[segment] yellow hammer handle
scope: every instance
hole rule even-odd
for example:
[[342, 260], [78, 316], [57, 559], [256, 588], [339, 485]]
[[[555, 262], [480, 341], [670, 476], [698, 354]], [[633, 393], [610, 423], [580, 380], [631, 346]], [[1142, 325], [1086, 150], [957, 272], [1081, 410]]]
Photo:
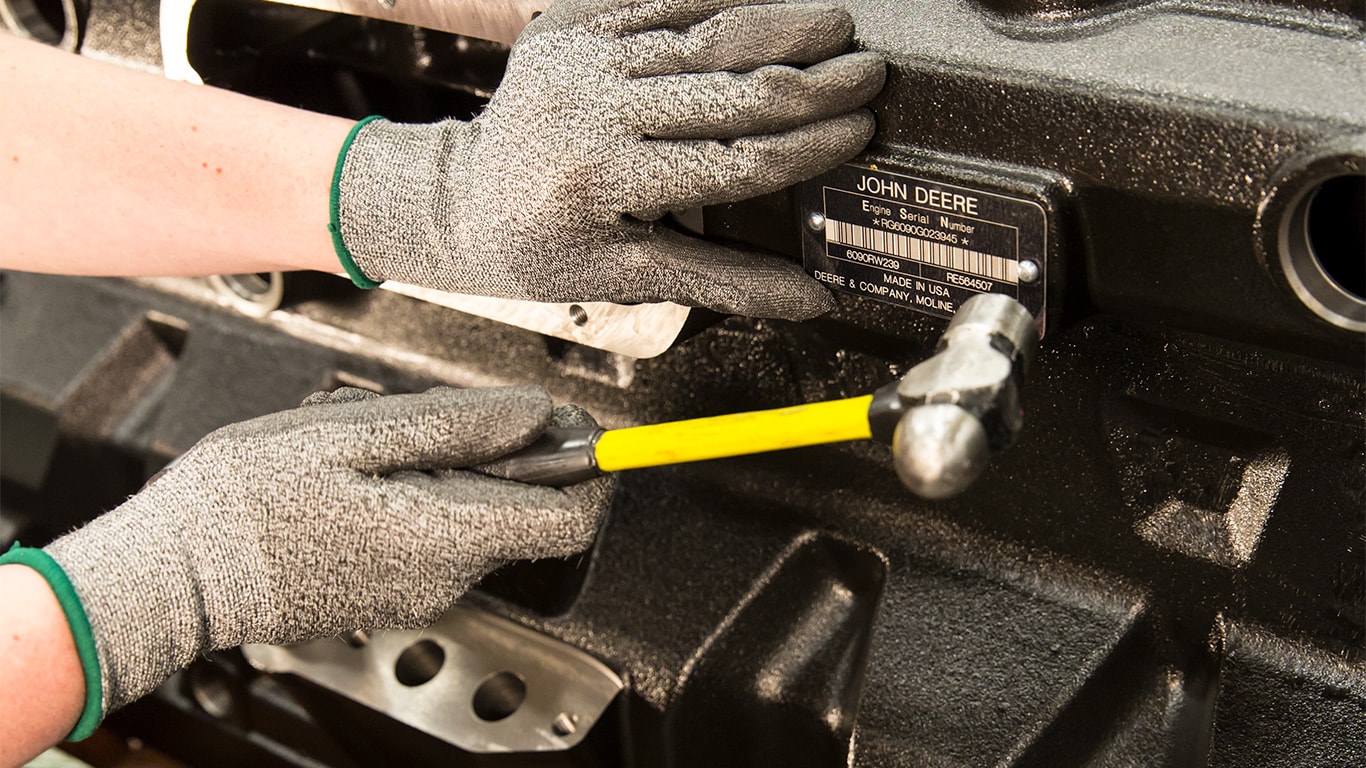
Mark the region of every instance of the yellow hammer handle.
[[867, 412], [873, 395], [769, 410], [748, 412], [604, 431], [595, 445], [597, 467], [605, 472], [689, 462], [772, 451], [812, 445], [871, 438]]

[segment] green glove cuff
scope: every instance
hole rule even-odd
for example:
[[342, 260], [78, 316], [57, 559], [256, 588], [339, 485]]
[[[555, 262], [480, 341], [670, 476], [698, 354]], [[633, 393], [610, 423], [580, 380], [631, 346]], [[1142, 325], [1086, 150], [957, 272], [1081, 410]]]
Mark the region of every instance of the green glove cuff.
[[361, 128], [371, 122], [383, 118], [377, 114], [363, 119], [354, 125], [348, 134], [339, 153], [330, 192], [330, 218], [328, 228], [331, 234], [334, 249], [345, 271], [357, 287], [368, 290], [378, 287], [382, 281], [375, 281], [366, 276], [355, 262], [353, 257], [344, 242], [340, 229], [339, 212], [340, 186], [344, 164], [349, 150]]
[[90, 622], [73, 586], [61, 566], [43, 550], [22, 547], [16, 542], [10, 550], [0, 555], [0, 565], [21, 564], [33, 569], [46, 579], [65, 615], [83, 668], [86, 687], [85, 703], [81, 716], [66, 739], [72, 741], [84, 740], [94, 732], [103, 718], [100, 663]]

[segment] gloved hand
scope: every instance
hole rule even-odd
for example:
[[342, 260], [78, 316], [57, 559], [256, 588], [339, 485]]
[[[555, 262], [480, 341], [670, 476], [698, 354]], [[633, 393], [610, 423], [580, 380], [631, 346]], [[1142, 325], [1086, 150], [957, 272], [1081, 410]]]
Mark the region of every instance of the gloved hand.
[[334, 186], [333, 231], [339, 254], [359, 285], [389, 279], [452, 291], [540, 301], [673, 301], [751, 315], [804, 319], [831, 308], [829, 293], [791, 262], [705, 242], [652, 222], [665, 212], [753, 197], [806, 179], [854, 156], [873, 136], [873, 115], [860, 107], [882, 88], [886, 64], [875, 52], [840, 55], [852, 41], [853, 23], [844, 9], [824, 4], [761, 4], [749, 0], [559, 0], [526, 28], [513, 49], [504, 79], [485, 111], [473, 121], [404, 126], [377, 119], [358, 126], [342, 153]]
[[98, 656], [104, 713], [140, 697], [203, 652], [250, 643], [290, 643], [357, 629], [423, 627], [435, 621], [471, 585], [502, 562], [514, 559], [566, 556], [589, 547], [611, 496], [611, 479], [602, 478], [563, 489], [524, 485], [471, 472], [446, 470], [489, 462], [530, 443], [553, 420], [550, 399], [540, 388], [510, 387], [495, 389], [435, 389], [423, 394], [382, 397], [352, 389], [308, 399], [307, 407], [231, 425], [208, 435], [166, 472], [117, 509], [47, 546], [46, 551], [65, 571], [88, 618]]

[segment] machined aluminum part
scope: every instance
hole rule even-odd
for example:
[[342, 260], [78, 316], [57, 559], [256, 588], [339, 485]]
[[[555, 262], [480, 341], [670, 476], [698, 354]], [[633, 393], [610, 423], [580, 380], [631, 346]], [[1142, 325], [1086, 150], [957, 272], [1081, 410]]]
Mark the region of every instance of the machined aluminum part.
[[468, 751], [482, 753], [560, 751], [578, 744], [625, 685], [615, 672], [581, 650], [483, 610], [457, 605], [435, 624], [425, 630], [358, 633], [351, 638], [329, 638], [293, 646], [245, 645], [242, 652], [254, 667], [264, 672], [293, 674], [352, 699], [408, 725]]
[[689, 308], [670, 302], [630, 305], [601, 302], [585, 302], [576, 304], [546, 303], [451, 293], [391, 282], [382, 283], [381, 288], [473, 315], [600, 349], [636, 358], [653, 358], [668, 350], [680, 333], [689, 315]]

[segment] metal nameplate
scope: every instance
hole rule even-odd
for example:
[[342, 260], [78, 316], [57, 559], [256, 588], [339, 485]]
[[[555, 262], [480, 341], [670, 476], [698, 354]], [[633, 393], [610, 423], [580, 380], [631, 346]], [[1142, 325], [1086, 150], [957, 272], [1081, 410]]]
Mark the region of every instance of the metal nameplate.
[[803, 256], [806, 271], [831, 289], [866, 296], [930, 315], [951, 318], [961, 304], [978, 293], [1002, 293], [1017, 299], [1036, 317], [1042, 317], [1045, 305], [1047, 222], [1045, 209], [1034, 201], [893, 172], [876, 166], [850, 163], [802, 185], [798, 197], [804, 219]]

